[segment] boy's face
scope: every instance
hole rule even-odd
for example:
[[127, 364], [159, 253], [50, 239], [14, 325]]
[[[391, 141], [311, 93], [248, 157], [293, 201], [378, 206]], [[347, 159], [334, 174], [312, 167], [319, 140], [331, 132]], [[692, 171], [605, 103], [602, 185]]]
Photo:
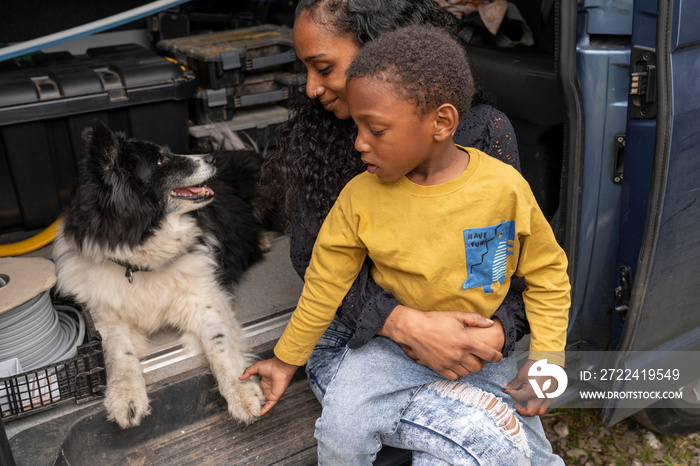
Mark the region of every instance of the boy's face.
[[430, 117], [430, 113], [422, 115], [415, 104], [401, 99], [397, 96], [392, 85], [370, 77], [352, 80], [347, 87], [347, 96], [349, 111], [358, 128], [355, 147], [362, 155], [362, 161], [368, 164], [367, 170], [384, 182], [393, 182], [428, 163], [433, 149], [434, 120]]

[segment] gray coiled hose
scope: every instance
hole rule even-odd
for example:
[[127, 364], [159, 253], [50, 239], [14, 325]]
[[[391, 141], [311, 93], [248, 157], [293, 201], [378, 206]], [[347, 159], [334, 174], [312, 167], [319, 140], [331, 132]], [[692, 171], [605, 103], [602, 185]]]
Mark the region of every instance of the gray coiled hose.
[[[48, 291], [40, 294], [21, 305], [0, 315], [0, 362], [17, 357], [24, 371], [28, 371], [71, 358], [77, 355], [77, 347], [82, 343], [85, 332], [85, 325], [84, 320], [80, 312], [70, 306], [60, 305], [52, 306]], [[77, 316], [78, 322], [68, 316], [65, 312], [71, 312]]]

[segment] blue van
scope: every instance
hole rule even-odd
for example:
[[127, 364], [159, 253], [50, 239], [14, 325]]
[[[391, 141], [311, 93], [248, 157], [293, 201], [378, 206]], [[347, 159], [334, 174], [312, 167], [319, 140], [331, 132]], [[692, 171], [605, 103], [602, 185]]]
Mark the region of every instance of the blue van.
[[[512, 2], [533, 33], [533, 46], [508, 48], [469, 44], [466, 49], [476, 76], [512, 121], [518, 138], [522, 169], [569, 258], [572, 295], [567, 347], [571, 351], [647, 352], [648, 362], [636, 361], [642, 367], [653, 367], [654, 356], [664, 352], [700, 350], [700, 313], [695, 310], [700, 282], [693, 268], [700, 253], [700, 243], [685, 235], [700, 218], [700, 206], [696, 205], [700, 165], [693, 157], [700, 129], [695, 119], [700, 117], [700, 97], [695, 90], [700, 62], [700, 34], [691, 27], [700, 19], [700, 4], [691, 1], [603, 0], [581, 0], [577, 2]], [[700, 430], [700, 368], [695, 368], [690, 381], [683, 386], [683, 401], [661, 401], [647, 409], [617, 409], [613, 400], [606, 403], [602, 419], [609, 425], [631, 415], [644, 424], [667, 434]]]
[[[572, 293], [567, 348], [572, 351], [634, 352], [641, 354], [640, 367], [653, 367], [659, 354], [700, 351], [700, 298], [700, 240], [694, 239], [692, 229], [700, 223], [700, 156], [694, 155], [700, 146], [700, 2], [692, 0], [510, 0], [506, 36], [496, 39], [471, 29], [465, 45], [476, 78], [497, 107], [511, 118], [518, 141], [522, 170], [568, 256]], [[609, 426], [631, 415], [647, 426], [667, 435], [700, 431], [700, 365], [686, 370], [684, 382], [670, 388], [683, 391], [683, 400], [647, 400], [634, 408], [622, 408], [613, 400], [606, 401], [601, 420]], [[32, 447], [33, 429], [68, 428], [57, 415], [43, 421], [42, 414], [5, 423], [10, 440], [2, 442], [4, 455], [11, 447], [18, 464]], [[255, 11], [261, 21], [291, 24], [294, 2], [251, 2], [232, 2], [266, 6]], [[277, 304], [250, 317], [251, 327], [267, 322], [282, 328], [292, 309], [282, 310]], [[205, 15], [187, 3], [167, 12], [178, 21], [194, 22]], [[282, 270], [287, 259], [282, 253], [270, 269]], [[75, 426], [77, 416], [73, 410], [63, 416]], [[314, 446], [306, 442], [287, 458]], [[87, 418], [96, 414], [100, 403], [88, 408]], [[183, 380], [181, 384], [201, 384], [201, 378]], [[86, 436], [101, 423], [81, 428]], [[298, 429], [293, 435], [309, 436], [309, 430]], [[48, 452], [43, 458], [57, 458], [57, 450]], [[73, 464], [68, 456], [61, 456], [61, 464]], [[252, 287], [248, 294], [264, 293]]]
[[[542, 29], [539, 50], [467, 47], [473, 68], [488, 91], [497, 96], [497, 104], [512, 120], [518, 137], [524, 173], [569, 256], [572, 299], [567, 349], [574, 351], [648, 352], [648, 367], [653, 367], [654, 354], [663, 351], [697, 351], [700, 347], [700, 313], [694, 308], [699, 299], [700, 279], [693, 270], [700, 255], [700, 243], [685, 234], [700, 220], [700, 206], [696, 205], [700, 165], [693, 154], [700, 136], [700, 96], [696, 91], [700, 66], [700, 34], [691, 26], [700, 20], [700, 4], [691, 1], [603, 0], [581, 0], [577, 2], [541, 2], [540, 15], [555, 15], [554, 48], [543, 45], [547, 27]], [[609, 401], [603, 412], [604, 422], [611, 424], [633, 414], [638, 421], [667, 434], [700, 430], [700, 368], [695, 368], [692, 381], [683, 387], [684, 401], [662, 401], [648, 409], [618, 409]], [[525, 2], [514, 2], [524, 11], [532, 13]]]
[[[653, 354], [663, 351], [697, 351], [700, 347], [700, 314], [696, 309], [700, 279], [692, 267], [700, 255], [700, 243], [685, 235], [700, 218], [700, 206], [696, 206], [696, 191], [700, 186], [700, 164], [693, 155], [700, 130], [696, 118], [700, 117], [700, 96], [695, 92], [700, 64], [700, 34], [694, 26], [700, 18], [700, 4], [690, 1], [587, 1], [579, 2], [577, 14], [565, 11], [571, 2], [562, 2], [562, 31], [569, 31], [561, 41], [561, 80], [568, 123], [565, 137], [568, 153], [566, 247], [572, 262], [573, 304], [568, 344], [573, 347], [647, 352], [648, 367], [653, 367]], [[684, 401], [663, 401], [634, 415], [643, 423], [664, 433], [679, 433], [700, 430], [700, 368], [696, 367], [693, 381], [684, 387]], [[602, 415], [609, 425], [631, 414], [630, 410], [618, 410], [609, 402]], [[574, 46], [577, 54], [564, 57]]]

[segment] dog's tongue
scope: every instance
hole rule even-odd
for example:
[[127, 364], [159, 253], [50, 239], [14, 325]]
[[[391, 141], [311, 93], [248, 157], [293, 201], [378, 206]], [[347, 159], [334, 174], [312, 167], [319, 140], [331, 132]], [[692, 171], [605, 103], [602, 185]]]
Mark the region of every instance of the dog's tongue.
[[192, 195], [213, 196], [215, 192], [208, 187], [204, 186], [202, 187], [183, 187], [177, 188], [173, 190], [174, 194], [181, 197], [187, 197]]

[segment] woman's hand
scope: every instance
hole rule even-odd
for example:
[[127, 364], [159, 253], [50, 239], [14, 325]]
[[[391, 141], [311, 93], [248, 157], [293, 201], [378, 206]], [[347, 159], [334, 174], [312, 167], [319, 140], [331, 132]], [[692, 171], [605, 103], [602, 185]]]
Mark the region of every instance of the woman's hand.
[[502, 360], [501, 350], [504, 343], [504, 335], [503, 328], [499, 320], [492, 321], [474, 312], [447, 311], [424, 312], [405, 306], [397, 306], [389, 315], [379, 334], [388, 337], [401, 346], [408, 355], [418, 363], [427, 366], [448, 379], [453, 380], [481, 370], [485, 361], [498, 362]]

